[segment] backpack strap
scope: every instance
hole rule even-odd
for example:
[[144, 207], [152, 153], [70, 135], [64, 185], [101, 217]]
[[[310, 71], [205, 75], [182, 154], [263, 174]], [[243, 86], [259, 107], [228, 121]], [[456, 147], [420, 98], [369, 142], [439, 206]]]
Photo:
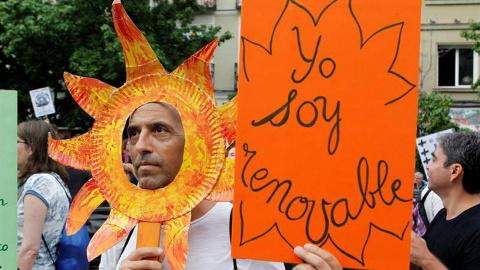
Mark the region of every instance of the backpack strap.
[[60, 185], [64, 191], [68, 200], [69, 200], [69, 203], [72, 203], [72, 199], [71, 197], [66, 190], [66, 188], [64, 188], [64, 186], [60, 180], [57, 174], [51, 173], [49, 174], [52, 175], [57, 181]]
[[426, 226], [427, 230], [430, 224], [430, 223], [427, 216], [426, 211], [424, 204], [425, 200], [432, 190], [430, 188], [425, 194], [418, 203], [418, 207], [419, 213]]
[[[232, 234], [232, 221], [233, 211], [233, 207], [232, 207], [230, 215], [229, 224], [230, 241], [231, 244]], [[237, 270], [237, 264], [236, 259], [232, 257], [234, 268], [234, 270]]]
[[124, 246], [123, 246], [119, 257], [120, 259], [125, 250], [127, 245], [128, 245], [130, 239], [132, 235], [134, 230], [135, 230], [135, 228], [131, 230], [128, 235], [125, 242]]
[[421, 202], [424, 203], [427, 197], [432, 190], [430, 189], [429, 188], [425, 194], [426, 195], [422, 197], [424, 198], [421, 198]]
[[[55, 178], [60, 185], [64, 191], [69, 202], [71, 205], [72, 199], [66, 191], [56, 174], [52, 173], [48, 173]], [[52, 254], [50, 250], [43, 234], [42, 232], [42, 240], [48, 252], [53, 263], [55, 263], [55, 259], [54, 261]]]
[[55, 263], [55, 260], [54, 260], [49, 248], [47, 244], [43, 234], [40, 236], [42, 236], [42, 240], [48, 252], [53, 263]]

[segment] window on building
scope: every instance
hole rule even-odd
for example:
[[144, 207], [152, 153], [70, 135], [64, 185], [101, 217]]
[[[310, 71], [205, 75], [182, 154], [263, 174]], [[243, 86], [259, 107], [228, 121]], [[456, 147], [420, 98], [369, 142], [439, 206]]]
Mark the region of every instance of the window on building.
[[197, 4], [205, 6], [208, 10], [215, 10], [216, 8], [216, 2], [218, 1], [214, 0], [197, 0]]
[[474, 52], [471, 48], [465, 47], [466, 48], [458, 47], [438, 47], [438, 87], [455, 87], [470, 86], [476, 79], [478, 75], [478, 54]]

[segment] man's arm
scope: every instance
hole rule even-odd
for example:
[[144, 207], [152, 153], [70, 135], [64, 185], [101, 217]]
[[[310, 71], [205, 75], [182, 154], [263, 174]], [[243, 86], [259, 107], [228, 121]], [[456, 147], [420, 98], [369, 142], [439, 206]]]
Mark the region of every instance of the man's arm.
[[326, 251], [318, 247], [311, 244], [307, 244], [303, 247], [299, 247], [299, 246], [294, 249], [295, 254], [302, 259], [305, 263], [300, 264], [295, 267], [294, 270], [309, 270], [313, 269], [318, 270], [339, 270], [343, 269], [343, 268], [338, 261], [333, 255]]
[[438, 259], [429, 251], [425, 240], [420, 237], [413, 231], [411, 233], [411, 254], [410, 259], [412, 263], [421, 267], [425, 270], [448, 270], [448, 268]]

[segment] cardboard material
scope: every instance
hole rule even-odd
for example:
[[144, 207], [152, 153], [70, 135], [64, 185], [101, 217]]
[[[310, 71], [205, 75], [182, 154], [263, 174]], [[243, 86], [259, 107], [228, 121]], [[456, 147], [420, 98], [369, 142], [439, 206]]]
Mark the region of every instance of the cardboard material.
[[[450, 129], [439, 132], [425, 136], [417, 138], [416, 141], [417, 150], [421, 159], [423, 168], [426, 173], [427, 171], [426, 165], [433, 159], [432, 152], [433, 154], [437, 145], [437, 138], [443, 134], [452, 133], [454, 132], [454, 128]], [[424, 176], [428, 179], [428, 173]]]
[[50, 88], [48, 87], [43, 87], [45, 88], [41, 88], [34, 90], [29, 91], [33, 108], [34, 108], [35, 117], [39, 118], [40, 117], [51, 114], [55, 113], [55, 108], [53, 103], [53, 99], [50, 92]]
[[0, 123], [2, 130], [0, 133], [0, 150], [0, 170], [2, 174], [1, 180], [0, 199], [0, 215], [2, 222], [0, 222], [0, 269], [16, 269], [17, 261], [17, 202], [16, 198], [17, 192], [17, 162], [17, 150], [16, 146], [17, 132], [17, 91], [0, 91]]
[[[49, 153], [52, 158], [66, 165], [79, 169], [92, 171], [93, 178], [83, 186], [73, 201], [67, 220], [67, 233], [72, 234], [79, 230], [93, 211], [106, 199], [112, 207], [109, 218], [93, 237], [87, 250], [87, 255], [90, 261], [123, 239], [140, 222], [163, 224], [165, 238], [163, 242], [168, 261], [172, 269], [184, 269], [187, 259], [188, 243], [187, 239], [191, 210], [206, 199], [213, 201], [229, 201], [233, 195], [233, 166], [229, 166], [225, 160], [225, 149], [235, 138], [235, 123], [236, 99], [218, 109], [214, 99], [214, 91], [210, 75], [209, 64], [218, 41], [213, 41], [187, 60], [171, 73], [167, 73], [157, 58], [148, 42], [127, 15], [120, 2], [115, 0], [112, 7], [113, 22], [124, 51], [127, 75], [127, 82], [117, 89], [103, 82], [66, 73], [65, 78], [66, 85], [75, 100], [95, 121], [91, 131], [79, 137], [67, 140], [49, 140]], [[185, 143], [183, 164], [174, 181], [164, 188], [153, 190], [140, 189], [129, 182], [123, 169], [121, 157], [122, 132], [128, 117], [137, 107], [150, 102], [165, 102], [175, 107], [179, 112], [185, 132]], [[139, 230], [139, 239], [158, 236], [158, 226], [143, 226]], [[157, 241], [139, 241], [145, 245], [156, 245]]]
[[394, 1], [338, 0], [332, 1], [282, 0], [269, 1], [253, 0], [243, 2], [240, 66], [238, 132], [236, 147], [236, 166], [233, 239], [233, 257], [276, 261], [301, 262], [292, 252], [295, 246], [312, 243], [333, 253], [345, 267], [364, 269], [407, 269], [409, 265], [410, 233], [414, 165], [420, 23], [420, 1]]

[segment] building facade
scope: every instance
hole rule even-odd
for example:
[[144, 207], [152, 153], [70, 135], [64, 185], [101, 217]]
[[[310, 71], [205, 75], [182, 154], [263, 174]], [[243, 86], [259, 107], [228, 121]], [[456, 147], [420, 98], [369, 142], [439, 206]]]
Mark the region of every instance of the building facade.
[[436, 91], [442, 94], [450, 95], [454, 101], [451, 111], [452, 117], [460, 126], [480, 131], [480, 104], [479, 95], [480, 89], [472, 90], [470, 84], [479, 77], [479, 55], [472, 50], [473, 42], [461, 37], [461, 31], [468, 30], [470, 21], [480, 22], [480, 0], [422, 0], [422, 9], [421, 40], [419, 90], [429, 93]]
[[204, 5], [208, 11], [204, 14], [196, 16], [195, 20], [192, 24], [212, 26], [222, 26], [221, 34], [227, 31], [233, 34], [233, 38], [222, 43], [216, 50], [211, 64], [216, 100], [220, 106], [228, 101], [228, 96], [233, 94], [237, 90], [238, 68], [238, 62], [240, 47], [240, 26], [241, 0], [197, 0], [199, 4]]

